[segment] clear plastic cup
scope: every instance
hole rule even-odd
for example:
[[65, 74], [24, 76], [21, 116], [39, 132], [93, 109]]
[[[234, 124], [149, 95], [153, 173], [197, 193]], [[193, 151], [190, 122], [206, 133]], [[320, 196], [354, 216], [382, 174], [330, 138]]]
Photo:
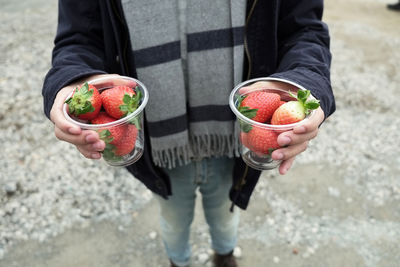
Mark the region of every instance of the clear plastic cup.
[[[106, 144], [106, 148], [102, 152], [104, 161], [112, 166], [127, 166], [137, 161], [142, 156], [144, 147], [143, 111], [148, 101], [148, 92], [144, 84], [138, 80], [130, 77], [122, 76], [112, 76], [110, 77], [104, 77], [89, 81], [88, 84], [92, 84], [101, 92], [110, 88], [121, 85], [131, 87], [138, 93], [140, 90], [141, 98], [138, 108], [132, 113], [122, 118], [112, 122], [103, 124], [91, 124], [87, 121], [78, 120], [70, 116], [68, 112], [68, 105], [64, 104], [63, 109], [64, 115], [67, 120], [77, 125], [81, 128], [87, 130], [93, 130], [98, 132], [100, 137]], [[110, 142], [109, 134], [117, 132], [121, 133], [117, 142], [113, 143], [114, 140]], [[72, 92], [67, 98], [67, 99], [72, 96]]]
[[[238, 123], [239, 130], [237, 130], [241, 146], [240, 152], [242, 157], [246, 164], [255, 169], [260, 170], [270, 170], [279, 166], [282, 160], [273, 160], [271, 155], [274, 150], [280, 148], [277, 144], [277, 138], [279, 134], [291, 130], [295, 127], [302, 124], [314, 114], [313, 110], [303, 120], [296, 123], [281, 125], [274, 125], [265, 123], [257, 122], [244, 116], [238, 109], [239, 102], [239, 98], [244, 95], [257, 91], [263, 91], [280, 94], [281, 100], [285, 101], [296, 100], [288, 93], [290, 92], [296, 95], [296, 93], [299, 89], [306, 90], [305, 88], [293, 82], [282, 79], [265, 77], [266, 78], [258, 78], [239, 83], [232, 91], [229, 98], [229, 106], [236, 116]], [[255, 83], [263, 81], [276, 82], [282, 82], [287, 84], [287, 89], [280, 89], [262, 86], [258, 86], [251, 89], [247, 88]], [[254, 147], [252, 140], [260, 136], [264, 136], [262, 145]], [[315, 98], [310, 95], [310, 99], [315, 99]]]

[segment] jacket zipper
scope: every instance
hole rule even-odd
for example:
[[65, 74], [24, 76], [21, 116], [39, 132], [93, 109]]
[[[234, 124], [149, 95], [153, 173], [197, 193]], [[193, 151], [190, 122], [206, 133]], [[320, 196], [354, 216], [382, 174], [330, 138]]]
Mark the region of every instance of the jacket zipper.
[[[247, 31], [248, 23], [253, 13], [256, 4], [258, 0], [254, 0], [248, 15], [247, 15], [245, 23], [244, 47], [245, 52], [248, 62], [248, 67], [247, 80], [251, 79], [250, 78], [251, 72], [251, 58], [250, 53], [248, 48], [247, 37]], [[247, 164], [245, 164], [245, 168], [243, 174], [234, 187], [237, 192], [234, 201], [232, 201], [232, 204], [229, 211], [233, 212], [234, 206], [234, 202], [237, 198], [242, 187], [245, 183], [245, 179], [247, 175], [248, 171], [248, 167], [249, 168]]]
[[[127, 38], [124, 38], [124, 43], [122, 49], [121, 59], [120, 59], [123, 63], [125, 75], [129, 76], [129, 68], [127, 64], [126, 55], [127, 48], [128, 46], [128, 42]], [[125, 28], [125, 22], [122, 18], [116, 5], [114, 1], [111, 1], [111, 5], [114, 13], [117, 18], [120, 22]]]
[[245, 79], [249, 80], [251, 76], [251, 66], [252, 64], [251, 57], [248, 46], [247, 37], [247, 30], [248, 24], [252, 15], [258, 0], [254, 0], [248, 14], [246, 18], [245, 25], [244, 45], [244, 47], [245, 52], [248, 62], [248, 69], [247, 78]]

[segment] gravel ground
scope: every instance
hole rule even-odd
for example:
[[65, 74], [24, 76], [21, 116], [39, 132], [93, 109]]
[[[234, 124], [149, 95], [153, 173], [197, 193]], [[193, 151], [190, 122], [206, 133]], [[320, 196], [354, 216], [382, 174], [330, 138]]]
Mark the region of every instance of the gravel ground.
[[[337, 102], [337, 112], [323, 124], [318, 138], [312, 141], [307, 152], [298, 157], [292, 170], [285, 176], [279, 176], [276, 171], [264, 172], [247, 211], [242, 213], [239, 244], [235, 252], [242, 266], [379, 266], [399, 266], [400, 214], [400, 118], [400, 108], [395, 97], [400, 91], [400, 35], [398, 29], [400, 13], [386, 10], [387, 0], [327, 0], [324, 20], [329, 24], [332, 37], [332, 82]], [[0, 135], [3, 152], [0, 157], [0, 266], [167, 266], [161, 241], [158, 234], [157, 207], [151, 193], [123, 169], [110, 167], [101, 161], [86, 160], [69, 144], [58, 141], [53, 134], [53, 126], [43, 115], [41, 88], [44, 75], [48, 70], [57, 17], [55, 1], [34, 0], [24, 1], [0, 1]], [[193, 230], [193, 266], [211, 266], [209, 240], [199, 200]]]

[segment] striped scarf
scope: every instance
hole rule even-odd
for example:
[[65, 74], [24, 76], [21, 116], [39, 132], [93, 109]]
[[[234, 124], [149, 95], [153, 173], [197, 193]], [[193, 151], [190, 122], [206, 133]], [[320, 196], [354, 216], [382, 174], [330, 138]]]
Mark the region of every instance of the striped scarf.
[[231, 89], [242, 80], [243, 56], [243, 42], [246, 1], [184, 0], [169, 1], [151, 0], [121, 0], [129, 30], [138, 79], [147, 86], [149, 93], [149, 101], [145, 111], [153, 161], [157, 166], [172, 168], [178, 165], [186, 164], [193, 160], [214, 156], [232, 156], [237, 155], [238, 144], [235, 134], [235, 118], [228, 105], [228, 99]]

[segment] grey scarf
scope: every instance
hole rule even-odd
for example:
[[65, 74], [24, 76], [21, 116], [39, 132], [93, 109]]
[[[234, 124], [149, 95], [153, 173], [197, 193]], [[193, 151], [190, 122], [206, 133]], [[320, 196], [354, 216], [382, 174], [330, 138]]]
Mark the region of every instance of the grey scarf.
[[145, 113], [147, 121], [153, 160], [156, 165], [170, 168], [187, 163], [194, 159], [215, 156], [234, 156], [237, 152], [237, 141], [234, 131], [234, 114], [229, 110], [228, 99], [231, 89], [242, 79], [243, 55], [243, 43], [246, 1], [184, 0], [167, 1], [153, 0], [122, 0], [126, 20], [128, 25], [138, 78], [146, 85], [149, 91], [149, 100]]

